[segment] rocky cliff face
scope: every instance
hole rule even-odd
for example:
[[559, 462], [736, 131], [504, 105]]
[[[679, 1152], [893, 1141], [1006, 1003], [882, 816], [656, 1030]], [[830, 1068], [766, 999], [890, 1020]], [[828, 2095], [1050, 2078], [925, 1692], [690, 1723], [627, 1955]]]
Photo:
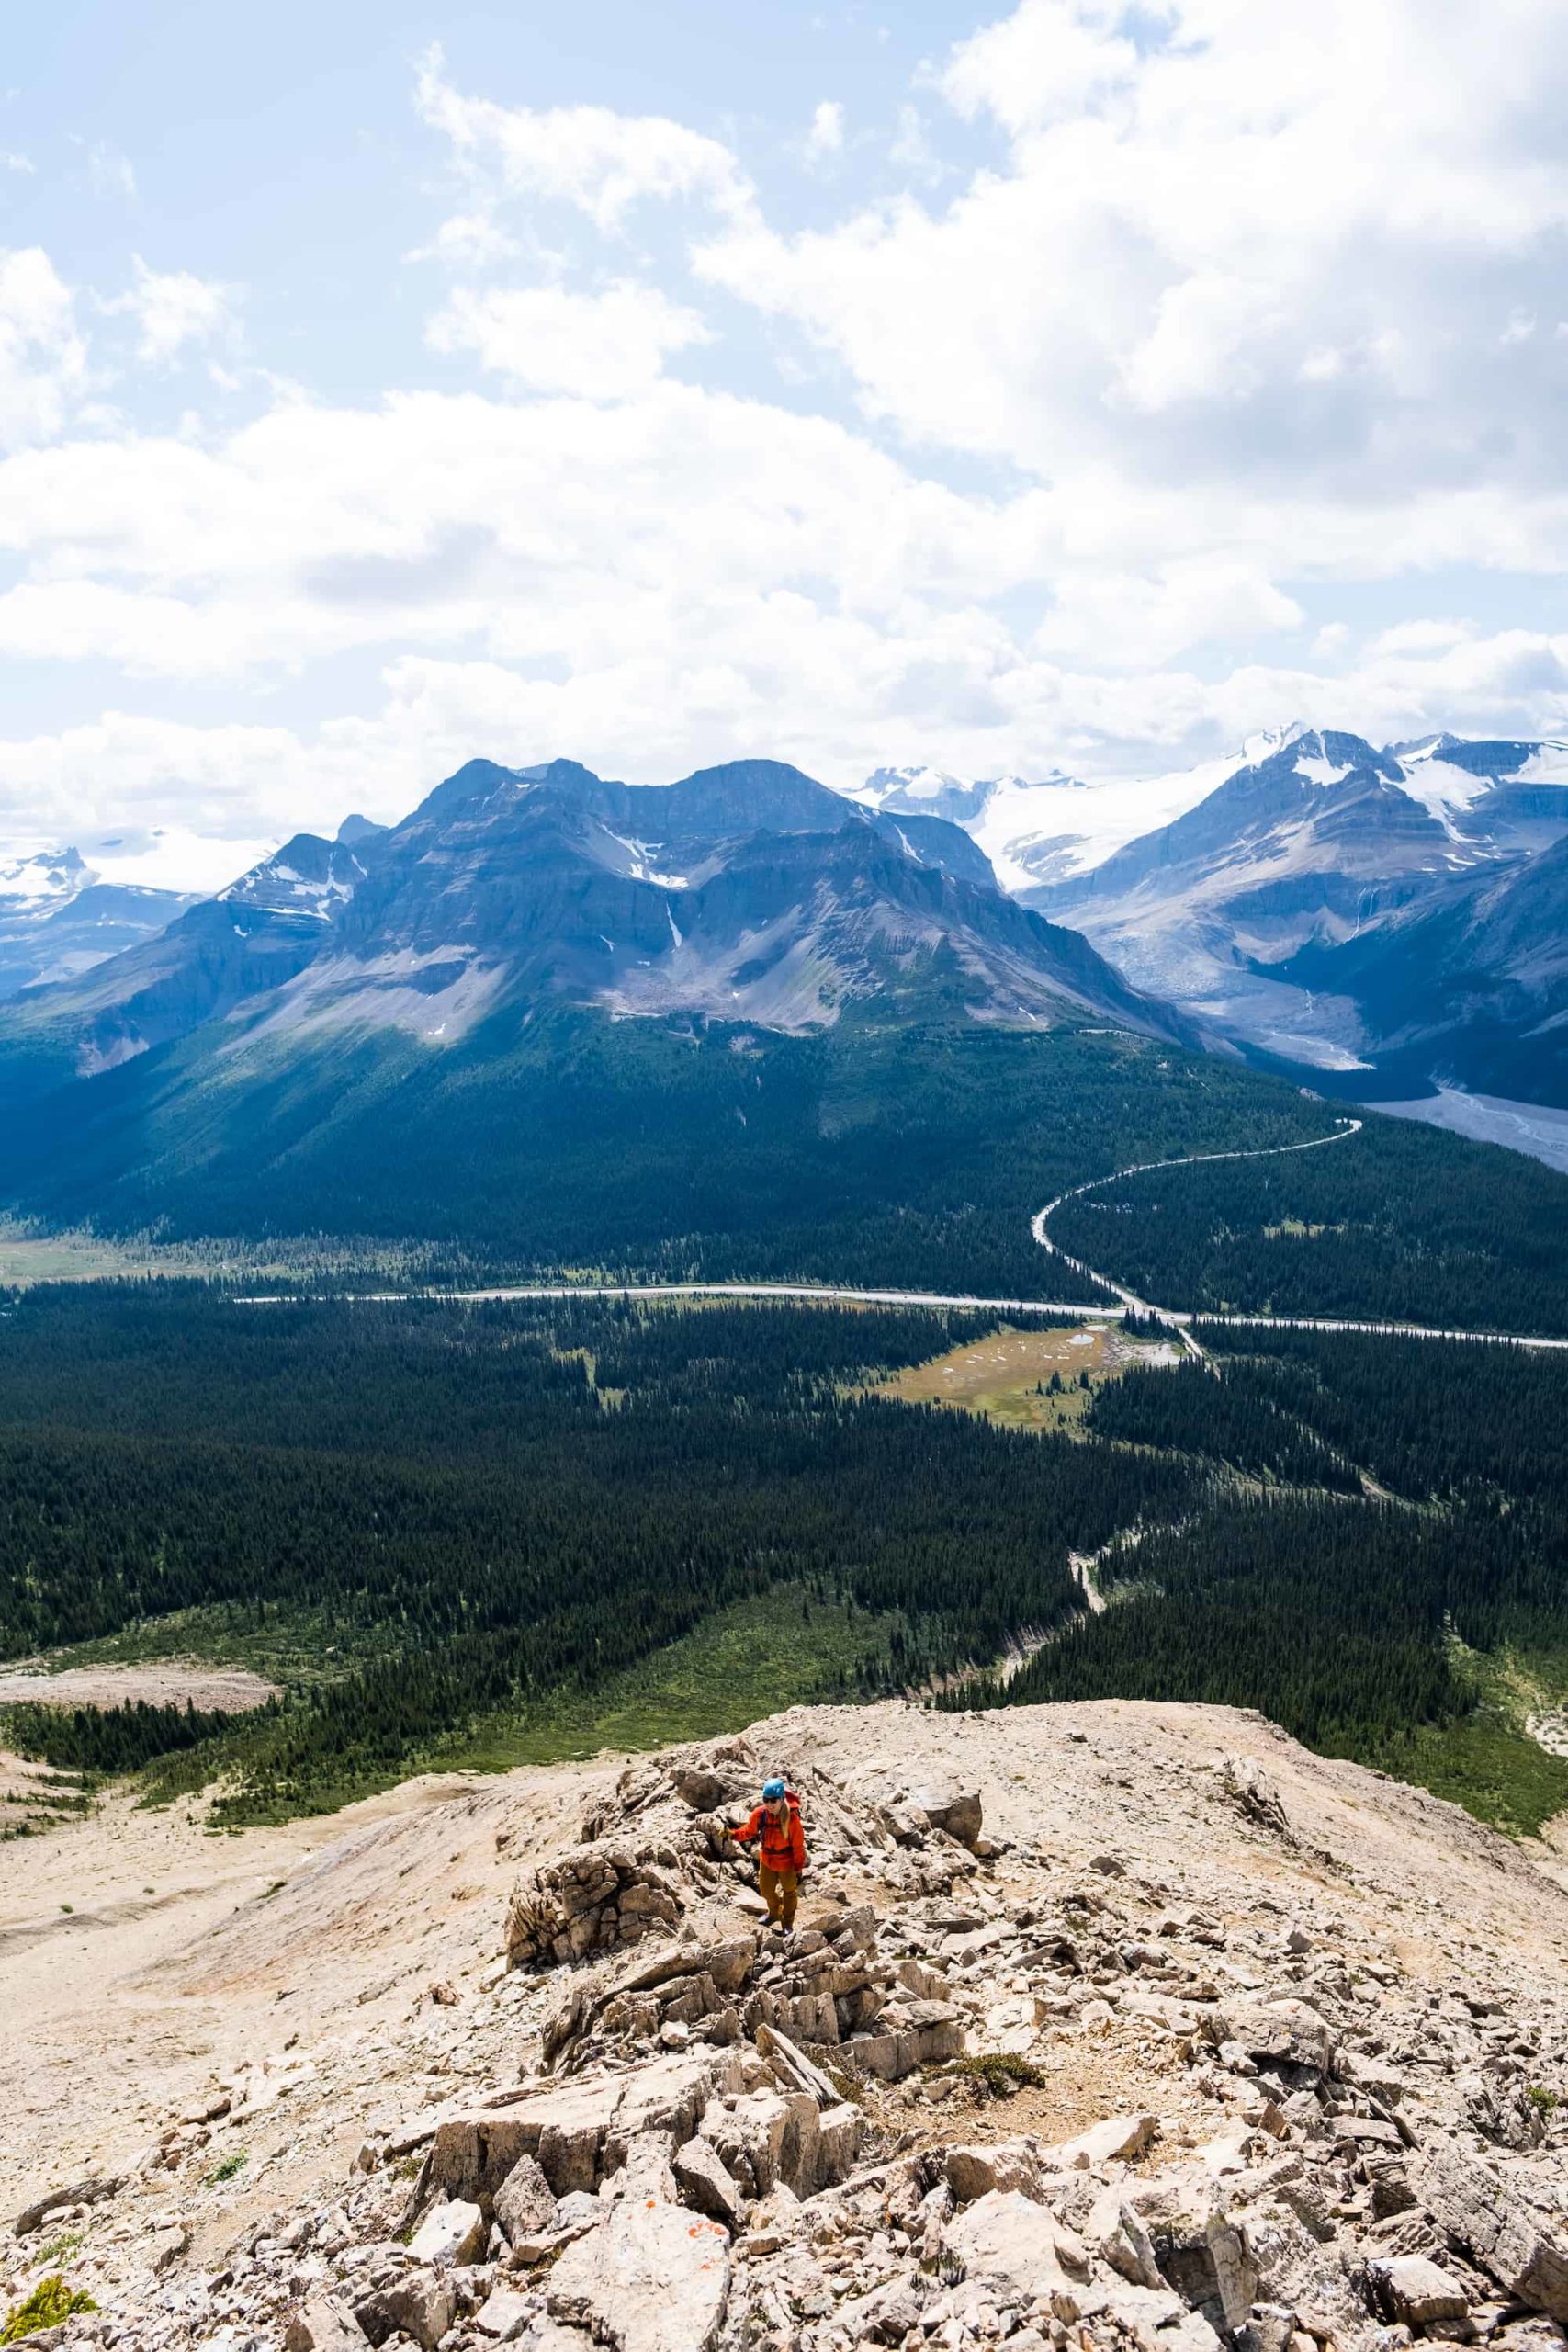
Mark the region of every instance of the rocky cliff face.
[[[231, 2352], [414, 2344], [459, 2352], [510, 2340], [547, 2352], [843, 2352], [855, 2344], [1043, 2352], [1393, 2352], [1420, 2337], [1538, 2352], [1568, 2340], [1568, 2247], [1559, 2099], [1568, 2089], [1567, 1903], [1551, 1853], [1525, 1854], [1426, 1794], [1307, 1755], [1255, 1716], [1112, 1703], [937, 1719], [906, 1707], [796, 1712], [733, 1739], [641, 1761], [513, 1775], [370, 1820], [150, 1969], [116, 1979], [110, 1923], [75, 2007], [56, 1977], [7, 2068], [8, 2114], [36, 2110], [0, 2152], [16, 2220], [0, 2253], [7, 2302], [87, 2293], [99, 2308], [62, 2320], [56, 2342]], [[726, 1826], [777, 1763], [802, 1790], [814, 1863], [794, 1941], [767, 1929]], [[165, 2024], [109, 2069], [104, 2052], [140, 2017]], [[133, 2147], [136, 2100], [155, 2127]]]
[[1356, 1006], [1366, 1056], [1378, 1065], [1379, 1083], [1395, 1091], [1424, 1092], [1433, 1079], [1458, 1083], [1471, 1091], [1555, 1104], [1568, 1102], [1564, 1017], [1568, 1011], [1568, 842], [1560, 842], [1533, 859], [1460, 877], [1355, 940], [1307, 945], [1283, 968], [1282, 977], [1296, 987], [1330, 991]]
[[892, 1015], [945, 1011], [1022, 1027], [1098, 1017], [1167, 1036], [1184, 1025], [1130, 989], [1085, 942], [1002, 894], [981, 851], [960, 828], [928, 814], [886, 815], [854, 806], [785, 763], [753, 760], [698, 773], [667, 787], [626, 786], [566, 760], [518, 772], [476, 760], [446, 780], [400, 825], [332, 842], [303, 834], [153, 939], [72, 982], [36, 991], [0, 1027], [0, 1082], [14, 1100], [36, 1096], [206, 1032], [220, 1057], [249, 1035], [308, 1056], [327, 1040], [394, 1032], [436, 1048], [456, 1042], [493, 1012], [565, 1001], [630, 1015], [699, 1014], [802, 1032], [831, 1025], [852, 1004], [878, 1004]]
[[[1059, 776], [1027, 787], [1015, 779], [972, 786], [927, 771], [879, 771], [863, 790], [881, 809], [927, 806], [965, 825], [1019, 899], [1081, 931], [1131, 983], [1234, 1038], [1292, 1060], [1346, 1071], [1384, 1055], [1375, 991], [1358, 989], [1359, 950], [1390, 926], [1388, 962], [1412, 934], [1405, 923], [1466, 895], [1483, 917], [1492, 910], [1491, 886], [1529, 867], [1568, 834], [1568, 751], [1562, 743], [1461, 740], [1447, 734], [1380, 749], [1354, 734], [1292, 726], [1253, 741], [1243, 756], [1176, 775], [1082, 786]], [[1419, 987], [1447, 986], [1451, 977], [1435, 962], [1420, 970]], [[1524, 1025], [1505, 1013], [1497, 1035], [1522, 1042]]]
[[1031, 901], [1079, 926], [1135, 985], [1172, 998], [1248, 1043], [1330, 1069], [1355, 1066], [1373, 1040], [1351, 991], [1338, 985], [1333, 962], [1311, 989], [1290, 962], [1300, 951], [1361, 940], [1410, 910], [1438, 903], [1461, 877], [1496, 875], [1540, 854], [1568, 831], [1568, 762], [1556, 745], [1461, 742], [1450, 737], [1382, 751], [1352, 734], [1295, 729], [1171, 822], [1123, 845], [1089, 870], [1025, 894]]

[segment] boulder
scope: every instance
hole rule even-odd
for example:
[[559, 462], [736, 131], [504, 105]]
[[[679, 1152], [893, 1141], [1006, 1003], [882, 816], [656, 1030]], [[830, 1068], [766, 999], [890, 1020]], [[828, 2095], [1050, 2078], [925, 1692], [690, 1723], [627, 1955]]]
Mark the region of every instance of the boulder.
[[677, 2151], [673, 2162], [673, 2177], [683, 2201], [733, 2230], [739, 2228], [743, 2215], [743, 2202], [739, 2189], [711, 2142], [695, 2135]]
[[443, 2119], [431, 2142], [415, 2199], [422, 2218], [442, 2198], [462, 2198], [492, 2214], [496, 2194], [524, 2155], [534, 2157], [556, 2197], [576, 2190], [592, 2191], [625, 2161], [625, 2146], [639, 2131], [661, 2131], [674, 2145], [689, 2138], [716, 2088], [738, 2080], [738, 2060], [711, 2052], [703, 2057], [669, 2056], [620, 2074], [581, 2076], [564, 2084], [545, 2083], [506, 2109], [477, 2108]]
[[1296, 1843], [1285, 1809], [1275, 1787], [1254, 1758], [1235, 1754], [1225, 1759], [1222, 1773], [1222, 1786], [1225, 1794], [1243, 1815], [1289, 1845]]
[[745, 1933], [697, 1947], [701, 1965], [720, 1993], [734, 1994], [741, 1986], [756, 1957], [757, 1940], [754, 1935]]
[[942, 1829], [965, 1846], [973, 1847], [983, 1828], [983, 1806], [978, 1792], [945, 1783], [912, 1790], [907, 1803], [923, 1814], [932, 1828]]
[[125, 2185], [125, 2176], [94, 2176], [53, 2190], [18, 2212], [12, 2225], [16, 2236], [19, 2238], [35, 2232], [51, 2213], [66, 2206], [90, 2206], [105, 2200], [118, 2193]]
[[1091, 2170], [1113, 2160], [1135, 2158], [1145, 2151], [1158, 2132], [1158, 2118], [1144, 2112], [1110, 2118], [1048, 2151], [1048, 2159], [1055, 2167], [1066, 2170]]
[[[818, 2108], [808, 2093], [758, 2091], [709, 2108], [702, 2121], [701, 2134], [716, 2151], [722, 2166], [749, 2199], [765, 2198], [782, 2178], [799, 2194], [814, 2190]], [[804, 2134], [809, 2134], [811, 2164], [805, 2178], [800, 2160]]]
[[475, 2315], [472, 2324], [476, 2331], [489, 2341], [501, 2343], [513, 2341], [524, 2334], [533, 2315], [532, 2300], [504, 2286], [497, 2286]]
[[791, 2087], [808, 2092], [824, 2108], [837, 2103], [838, 2094], [831, 2081], [784, 2033], [764, 2022], [759, 2025], [755, 2035], [758, 2051], [768, 2060], [775, 2075], [782, 2077]]
[[674, 1927], [685, 1908], [679, 1882], [672, 1873], [634, 1854], [630, 1848], [592, 1839], [527, 1872], [513, 1890], [506, 1920], [505, 1944], [508, 1962], [513, 1968], [537, 1962], [566, 1962], [639, 1939], [654, 1923]]
[[777, 2251], [800, 2234], [805, 2219], [802, 2202], [787, 2186], [781, 2183], [752, 2208], [749, 2220], [747, 2236], [748, 2251], [758, 2258]]
[[1276, 2000], [1226, 2003], [1209, 2018], [1207, 2030], [1215, 2043], [1234, 2043], [1255, 2062], [1272, 2062], [1309, 2067], [1324, 2074], [1331, 2070], [1335, 2056], [1335, 2038], [1326, 2021], [1304, 2001], [1290, 1997]]
[[942, 2064], [963, 2054], [967, 2040], [962, 2015], [953, 2004], [909, 1997], [889, 2007], [879, 2018], [876, 2030], [855, 2034], [840, 2044], [837, 2057], [856, 2073], [872, 2075], [891, 2083], [922, 2067]]
[[432, 2352], [455, 2323], [457, 2308], [457, 2291], [449, 2278], [427, 2268], [414, 2268], [390, 2282], [356, 2308], [355, 2318], [372, 2343], [378, 2345], [397, 2333], [409, 2337], [425, 2352]]
[[482, 2255], [488, 2233], [485, 2217], [479, 2204], [455, 2199], [436, 2207], [425, 2219], [410, 2242], [409, 2252], [412, 2260], [423, 2264], [448, 2266], [474, 2261]]
[[310, 2297], [290, 2315], [284, 2334], [284, 2352], [364, 2352], [367, 2338], [348, 2307], [337, 2296], [323, 2292]]
[[650, 2199], [627, 2199], [618, 2205], [604, 2225], [567, 2248], [550, 2274], [546, 2294], [551, 2318], [588, 2328], [595, 2341], [623, 2352], [711, 2352], [723, 2323], [728, 2294], [730, 2263], [727, 2233], [716, 2222]]
[[1555, 2225], [1513, 2195], [1496, 2172], [1455, 2142], [1439, 2142], [1418, 2168], [1414, 2181], [1418, 2193], [1447, 2234], [1518, 2301], [1559, 2322], [1568, 2322], [1568, 2240]]
[[633, 2133], [626, 2143], [618, 2164], [599, 2192], [604, 2199], [617, 2199], [628, 2195], [672, 2204], [678, 2200], [679, 2191], [671, 2161], [674, 2144], [668, 2134], [655, 2130]]
[[514, 2245], [545, 2230], [553, 2219], [556, 2198], [546, 2177], [534, 2156], [521, 2155], [494, 2195], [493, 2216], [509, 2241]]
[[1101, 2193], [1089, 2215], [1084, 2236], [1110, 2267], [1129, 2282], [1156, 2291], [1164, 2284], [1150, 2235], [1141, 2215], [1117, 2187]]
[[1374, 2260], [1369, 2266], [1369, 2275], [1379, 2301], [1390, 2319], [1416, 2327], [1441, 2320], [1462, 2320], [1469, 2314], [1470, 2298], [1458, 2280], [1427, 2257], [1415, 2254]]
[[984, 2146], [957, 2145], [947, 2148], [944, 2173], [955, 2201], [962, 2206], [997, 2190], [1014, 2191], [1038, 2201], [1041, 2191], [1040, 2165], [1031, 2150], [1021, 2142], [1012, 2141]]
[[923, 2276], [918, 2270], [911, 2275], [896, 2276], [840, 2305], [835, 2316], [836, 2324], [856, 2344], [904, 2345], [913, 2330], [918, 2342], [922, 2311], [931, 2290]]
[[694, 1812], [707, 1815], [739, 1806], [749, 1787], [739, 1770], [724, 1771], [698, 1764], [684, 1764], [674, 1766], [671, 1777], [676, 1792]]
[[818, 2122], [815, 2188], [820, 2190], [845, 2180], [855, 2165], [869, 2128], [865, 2117], [859, 2107], [848, 2102], [838, 2102], [819, 2114]]
[[1004, 2282], [1020, 2300], [1031, 2301], [1071, 2289], [1058, 2253], [1056, 2227], [1045, 2208], [1019, 2191], [997, 2189], [983, 2195], [945, 2225], [942, 2239], [943, 2254], [969, 2278], [991, 2278]]

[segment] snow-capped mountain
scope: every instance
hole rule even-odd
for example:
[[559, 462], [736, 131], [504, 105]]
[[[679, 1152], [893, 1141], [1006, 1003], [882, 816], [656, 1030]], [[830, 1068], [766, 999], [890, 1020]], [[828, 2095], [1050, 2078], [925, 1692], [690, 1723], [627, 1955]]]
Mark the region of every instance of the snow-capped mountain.
[[1336, 989], [1329, 975], [1350, 965], [1326, 957], [1309, 989], [1287, 966], [1305, 949], [1360, 938], [1404, 910], [1441, 897], [1455, 882], [1529, 861], [1568, 834], [1568, 744], [1466, 740], [1445, 733], [1379, 749], [1360, 738], [1297, 722], [1250, 739], [1240, 755], [1171, 775], [1097, 785], [998, 783], [976, 787], [965, 823], [1005, 886], [1028, 903], [1079, 929], [1137, 989], [1168, 1000], [1238, 1042], [1326, 1070], [1354, 1071], [1376, 1057], [1377, 1041], [1352, 993]]
[[108, 880], [74, 848], [33, 850], [0, 863], [0, 998], [39, 985], [76, 977], [105, 959], [157, 933], [190, 902], [188, 896], [175, 891]]
[[27, 843], [0, 854], [0, 997], [83, 976], [101, 962], [155, 936], [182, 912], [270, 850], [270, 842], [224, 842], [175, 829], [91, 836], [71, 846]]
[[1473, 1093], [1532, 1102], [1568, 1104], [1568, 840], [1567, 834], [1535, 856], [1481, 863], [1344, 942], [1314, 940], [1281, 968], [1288, 984], [1310, 991], [1325, 990], [1354, 1004], [1361, 1030], [1361, 1051], [1390, 1094], [1421, 1093], [1433, 1080]]
[[931, 767], [880, 768], [869, 776], [854, 797], [888, 812], [928, 812], [964, 826], [980, 846], [1003, 887], [1020, 896], [1085, 872], [1154, 824], [1163, 823], [1200, 800], [1237, 764], [1229, 759], [1155, 777], [1089, 781], [1055, 770], [1033, 781], [1016, 775], [967, 781]]
[[1098, 1018], [1171, 1037], [1185, 1024], [1132, 992], [1086, 943], [1002, 892], [969, 834], [940, 818], [859, 807], [784, 763], [756, 760], [697, 773], [670, 786], [626, 786], [565, 760], [525, 770], [475, 760], [440, 786], [398, 827], [349, 826], [349, 840], [299, 835], [152, 939], [62, 986], [34, 991], [0, 1029], [0, 1060], [28, 1092], [95, 1075], [202, 1032], [224, 1056], [247, 1040], [308, 1053], [318, 1039], [379, 1034], [449, 1045], [491, 1016], [520, 1017], [550, 1000], [600, 1006], [620, 1016], [690, 1013], [799, 1032], [833, 1025], [852, 1002], [900, 1018], [947, 1006], [968, 1018], [1029, 1027]]

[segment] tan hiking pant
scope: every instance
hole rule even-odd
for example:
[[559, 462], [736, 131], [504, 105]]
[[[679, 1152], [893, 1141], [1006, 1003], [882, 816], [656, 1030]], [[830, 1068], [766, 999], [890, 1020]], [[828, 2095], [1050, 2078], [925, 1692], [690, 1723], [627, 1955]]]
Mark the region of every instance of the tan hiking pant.
[[798, 1880], [796, 1872], [792, 1869], [778, 1871], [763, 1860], [759, 1867], [759, 1886], [767, 1905], [770, 1922], [781, 1923], [786, 1929], [793, 1927], [798, 1900]]

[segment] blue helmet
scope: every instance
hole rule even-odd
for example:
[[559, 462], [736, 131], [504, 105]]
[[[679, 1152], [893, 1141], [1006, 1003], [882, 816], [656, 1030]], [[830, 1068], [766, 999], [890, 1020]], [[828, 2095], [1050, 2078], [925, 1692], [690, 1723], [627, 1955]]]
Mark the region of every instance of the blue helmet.
[[776, 1802], [784, 1799], [786, 1793], [786, 1787], [784, 1779], [780, 1777], [772, 1777], [763, 1784], [762, 1796], [765, 1802]]

